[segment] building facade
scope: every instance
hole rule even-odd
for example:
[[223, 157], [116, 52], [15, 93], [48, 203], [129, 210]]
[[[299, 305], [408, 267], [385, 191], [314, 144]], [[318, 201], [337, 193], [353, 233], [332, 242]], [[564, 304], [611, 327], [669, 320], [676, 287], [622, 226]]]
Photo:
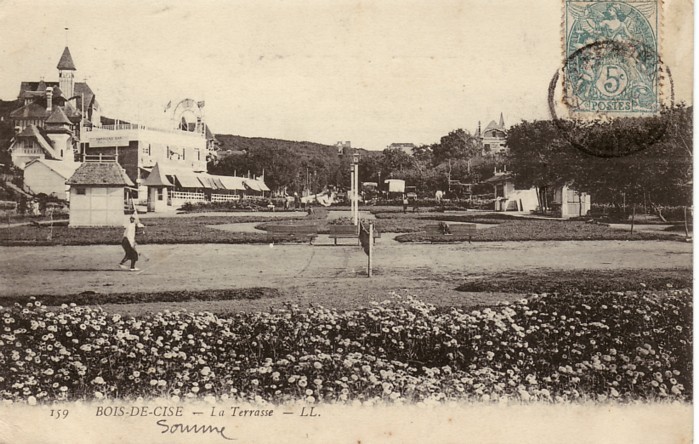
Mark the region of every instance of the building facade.
[[101, 111], [95, 95], [87, 83], [74, 81], [76, 69], [69, 48], [65, 47], [57, 65], [59, 81], [21, 81], [18, 99], [21, 106], [10, 113], [10, 118], [15, 129], [15, 135], [9, 148], [15, 166], [21, 169], [29, 162], [35, 159], [42, 159], [75, 162], [78, 152], [78, 143], [83, 127], [100, 123]]
[[489, 123], [483, 131], [481, 131], [480, 121], [476, 134], [480, 139], [482, 146], [482, 155], [502, 155], [506, 153], [506, 143], [507, 131], [505, 125], [503, 114], [501, 112], [499, 121], [496, 123], [494, 119]]

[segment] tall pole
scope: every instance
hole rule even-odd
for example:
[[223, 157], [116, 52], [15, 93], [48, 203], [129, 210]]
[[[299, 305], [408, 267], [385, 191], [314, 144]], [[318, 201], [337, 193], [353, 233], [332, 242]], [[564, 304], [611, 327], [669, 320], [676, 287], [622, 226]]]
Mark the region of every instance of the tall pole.
[[354, 180], [355, 168], [354, 163], [351, 163], [350, 168], [351, 175], [350, 176], [350, 185], [349, 196], [351, 208], [351, 219], [356, 226], [356, 222], [354, 222], [354, 204], [355, 206], [354, 197]]
[[358, 159], [355, 153], [354, 160], [354, 198], [355, 204], [354, 221], [354, 225], [358, 225], [359, 221], [357, 220], [359, 219], [358, 215], [359, 211], [358, 198], [359, 195], [358, 190], [358, 183], [359, 185], [358, 177], [359, 173], [358, 166]]
[[368, 247], [369, 251], [368, 256], [368, 269], [367, 274], [370, 279], [372, 277], [373, 255], [373, 241], [374, 237], [373, 228], [373, 223], [369, 223], [369, 234]]

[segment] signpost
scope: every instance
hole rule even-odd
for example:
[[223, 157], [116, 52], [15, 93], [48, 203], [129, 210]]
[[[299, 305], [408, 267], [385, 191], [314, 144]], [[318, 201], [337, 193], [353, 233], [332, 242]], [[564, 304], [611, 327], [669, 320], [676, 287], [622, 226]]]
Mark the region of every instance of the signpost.
[[373, 254], [373, 224], [369, 223], [368, 229], [364, 224], [360, 224], [359, 229], [359, 237], [360, 243], [368, 257], [368, 261], [367, 276], [372, 278]]

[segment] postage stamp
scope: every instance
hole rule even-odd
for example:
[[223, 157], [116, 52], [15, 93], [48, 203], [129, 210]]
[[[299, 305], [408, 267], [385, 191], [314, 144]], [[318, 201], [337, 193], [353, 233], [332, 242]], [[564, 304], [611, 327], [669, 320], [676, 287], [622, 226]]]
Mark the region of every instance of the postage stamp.
[[566, 0], [564, 8], [564, 39], [565, 63], [563, 83], [564, 99], [572, 118], [587, 118], [602, 115], [629, 116], [655, 114], [659, 109], [661, 96], [659, 69], [660, 21], [658, 0], [605, 1], [595, 0]]

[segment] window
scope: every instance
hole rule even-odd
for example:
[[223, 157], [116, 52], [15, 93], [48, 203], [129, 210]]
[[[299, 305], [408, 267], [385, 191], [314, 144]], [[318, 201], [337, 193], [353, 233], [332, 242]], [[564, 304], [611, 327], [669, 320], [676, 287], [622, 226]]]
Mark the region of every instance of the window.
[[158, 201], [162, 201], [163, 199], [163, 188], [157, 188], [157, 199]]
[[150, 144], [146, 145], [145, 143], [142, 148], [142, 154], [150, 155]]
[[77, 195], [86, 195], [86, 188], [82, 187], [77, 187], [76, 190]]

